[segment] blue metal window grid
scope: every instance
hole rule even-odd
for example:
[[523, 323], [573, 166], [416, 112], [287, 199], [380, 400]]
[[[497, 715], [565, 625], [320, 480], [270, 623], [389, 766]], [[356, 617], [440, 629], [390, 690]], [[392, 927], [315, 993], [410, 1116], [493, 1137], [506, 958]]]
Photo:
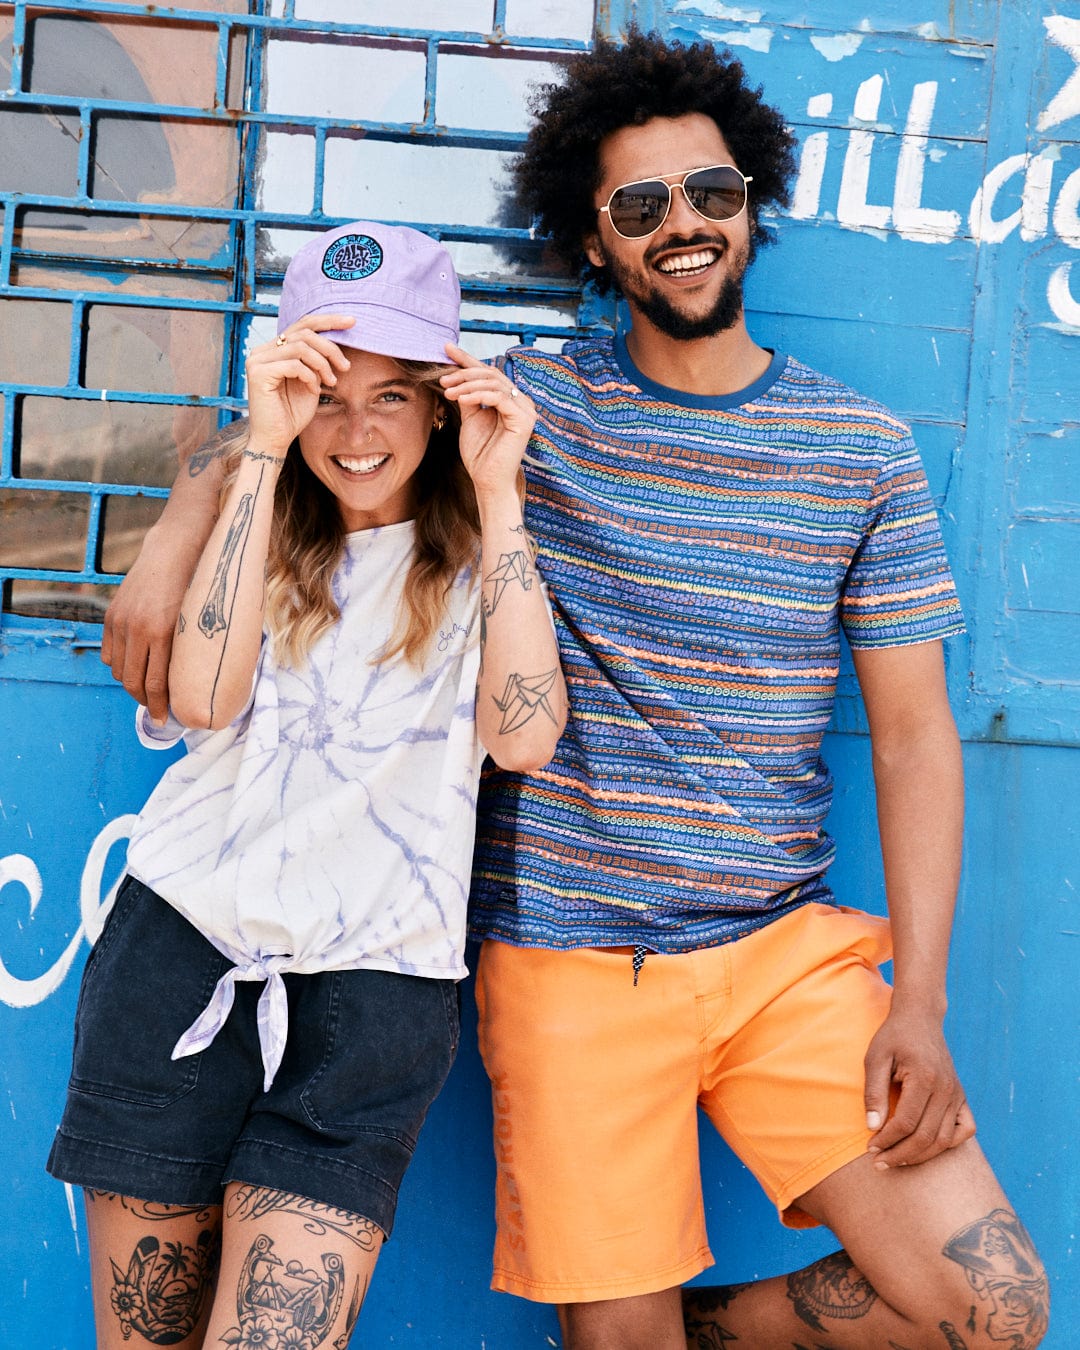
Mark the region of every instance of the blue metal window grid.
[[[251, 317], [274, 312], [254, 297], [280, 284], [281, 272], [263, 272], [257, 265], [256, 232], [267, 227], [330, 228], [347, 220], [322, 210], [327, 136], [343, 131], [382, 141], [513, 151], [523, 140], [522, 134], [437, 123], [438, 57], [446, 46], [484, 53], [495, 48], [558, 55], [582, 49], [582, 41], [515, 34], [506, 30], [507, 0], [493, 0], [491, 30], [484, 32], [304, 20], [297, 17], [295, 0], [285, 0], [279, 15], [270, 14], [266, 0], [253, 0], [248, 13], [136, 4], [58, 0], [42, 13], [26, 0], [15, 0], [10, 90], [0, 93], [0, 111], [24, 109], [78, 118], [79, 153], [76, 190], [69, 195], [9, 191], [0, 183], [0, 299], [63, 301], [70, 306], [70, 347], [66, 383], [59, 385], [0, 380], [3, 415], [0, 491], [83, 495], [88, 504], [87, 534], [81, 569], [0, 565], [0, 585], [21, 579], [78, 584], [117, 584], [123, 577], [99, 568], [103, 505], [109, 497], [165, 497], [166, 488], [113, 482], [22, 477], [15, 472], [19, 404], [27, 397], [214, 408], [223, 422], [240, 407], [242, 343]], [[30, 25], [39, 17], [57, 18], [66, 14], [85, 21], [123, 19], [217, 30], [213, 107], [67, 95], [26, 90], [25, 56]], [[424, 115], [419, 122], [384, 122], [265, 112], [264, 61], [270, 39], [299, 36], [328, 43], [362, 40], [414, 44], [425, 52]], [[239, 174], [233, 207], [119, 200], [91, 194], [96, 124], [108, 116], [214, 124], [229, 128], [240, 141]], [[88, 311], [93, 305], [223, 314], [226, 340], [216, 396], [88, 387], [83, 380]], [[231, 284], [229, 298], [217, 300], [119, 292], [106, 286], [110, 278], [144, 270], [153, 260], [133, 256], [103, 259], [27, 250], [16, 245], [17, 222], [30, 210], [74, 211], [85, 217], [175, 218], [227, 226], [226, 242], [216, 257], [183, 259], [184, 275]], [[314, 199], [309, 213], [258, 211], [255, 182], [259, 136], [272, 129], [306, 133], [315, 139]], [[463, 275], [463, 300], [501, 305], [558, 303], [578, 305], [582, 298], [575, 282], [547, 279], [473, 280]], [[516, 335], [529, 344], [543, 337], [566, 337], [588, 328], [598, 311], [587, 303], [579, 308], [577, 326], [514, 323], [512, 317], [464, 321], [465, 332]], [[443, 222], [418, 226], [444, 242], [525, 243], [532, 239], [530, 230]], [[16, 268], [31, 263], [40, 268], [64, 264], [103, 278], [101, 288], [18, 284]], [[237, 34], [246, 37], [242, 107], [229, 107], [230, 56]], [[95, 645], [95, 626], [57, 621], [53, 636], [69, 631], [73, 646]], [[12, 628], [49, 624], [5, 613], [0, 621], [11, 637]]]

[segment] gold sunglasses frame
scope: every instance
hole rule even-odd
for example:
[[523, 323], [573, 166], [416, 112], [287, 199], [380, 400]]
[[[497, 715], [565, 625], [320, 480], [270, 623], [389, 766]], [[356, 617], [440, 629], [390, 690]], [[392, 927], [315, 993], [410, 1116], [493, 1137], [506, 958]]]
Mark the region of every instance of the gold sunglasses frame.
[[[748, 187], [754, 177], [745, 175], [733, 164], [723, 163], [696, 167], [686, 171], [661, 175], [653, 175], [647, 178], [631, 180], [616, 187], [609, 196], [605, 205], [596, 209], [598, 214], [607, 214], [611, 227], [620, 238], [635, 241], [649, 238], [661, 228], [670, 213], [675, 188], [681, 190], [688, 205], [699, 217], [712, 223], [723, 223], [736, 219], [748, 208]], [[616, 225], [611, 214], [611, 203], [619, 192], [639, 184], [646, 184], [660, 181], [668, 188], [669, 196], [664, 213], [647, 233], [638, 235], [626, 235]], [[730, 169], [743, 180], [743, 202], [738, 211], [729, 216], [718, 219], [706, 215], [693, 204], [685, 190], [685, 180], [693, 175], [715, 169]], [[667, 179], [679, 179], [673, 183], [668, 183]]]

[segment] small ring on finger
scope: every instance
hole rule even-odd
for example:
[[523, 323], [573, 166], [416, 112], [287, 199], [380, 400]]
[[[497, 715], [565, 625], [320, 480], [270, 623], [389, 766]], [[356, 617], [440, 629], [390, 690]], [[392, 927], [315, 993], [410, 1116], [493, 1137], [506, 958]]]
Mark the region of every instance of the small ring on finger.
[[510, 397], [515, 400], [518, 396], [519, 392], [515, 386], [511, 385], [510, 390]]
[[286, 336], [283, 334], [278, 334], [275, 340], [278, 347], [283, 347], [286, 343]]

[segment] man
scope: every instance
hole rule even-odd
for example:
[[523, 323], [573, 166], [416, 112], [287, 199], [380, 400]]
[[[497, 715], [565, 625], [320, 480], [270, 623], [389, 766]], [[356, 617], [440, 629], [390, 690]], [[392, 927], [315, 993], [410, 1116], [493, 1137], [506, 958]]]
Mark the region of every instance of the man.
[[[478, 975], [481, 1050], [494, 1087], [499, 1215], [494, 1287], [556, 1304], [571, 1349], [805, 1346], [1031, 1350], [1047, 1328], [1047, 1283], [1035, 1251], [974, 1141], [974, 1125], [942, 1034], [947, 953], [960, 860], [962, 789], [959, 743], [946, 698], [941, 643], [962, 625], [925, 480], [907, 429], [881, 407], [752, 340], [744, 321], [741, 278], [765, 234], [762, 207], [787, 201], [793, 139], [732, 59], [633, 33], [623, 49], [604, 42], [570, 64], [564, 85], [542, 89], [517, 186], [564, 260], [623, 292], [633, 321], [628, 336], [571, 343], [561, 355], [516, 349], [505, 368], [538, 406], [526, 512], [556, 613], [572, 716], [554, 761], [539, 775], [487, 778], [474, 873], [474, 933], [485, 940]], [[829, 1224], [845, 1249], [787, 1278], [682, 1294], [681, 1285], [709, 1265], [695, 1140], [698, 1104], [753, 1171], [789, 1225]], [[823, 878], [833, 849], [822, 829], [831, 783], [818, 751], [834, 700], [841, 626], [849, 639], [868, 715], [891, 926], [836, 904]], [[163, 702], [166, 636], [148, 643], [142, 615], [164, 541], [205, 529], [191, 475], [109, 614], [102, 654], [128, 687]], [[896, 984], [890, 991], [876, 968], [894, 952]]]

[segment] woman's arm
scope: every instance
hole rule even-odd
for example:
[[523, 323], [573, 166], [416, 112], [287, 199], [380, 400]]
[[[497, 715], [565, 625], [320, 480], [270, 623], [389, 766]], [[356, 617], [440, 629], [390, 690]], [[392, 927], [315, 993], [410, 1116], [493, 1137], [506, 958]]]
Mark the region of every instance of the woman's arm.
[[238, 436], [247, 430], [243, 420], [224, 427], [182, 463], [162, 515], [146, 534], [138, 556], [106, 611], [100, 657], [131, 696], [148, 708], [151, 718], [160, 725], [169, 711], [168, 671], [173, 638], [184, 593], [216, 521], [223, 478], [223, 457]]
[[169, 702], [176, 717], [184, 726], [217, 729], [232, 722], [248, 701], [261, 643], [265, 604], [265, 572], [271, 537], [275, 487], [289, 447], [315, 414], [322, 387], [336, 384], [335, 369], [346, 369], [349, 362], [337, 345], [319, 337], [317, 329], [348, 326], [342, 316], [318, 316], [291, 327], [284, 342], [274, 341], [254, 349], [246, 365], [249, 405], [247, 443], [242, 452], [236, 477], [196, 566], [180, 607], [168, 670]]
[[535, 422], [535, 408], [526, 395], [515, 390], [505, 375], [453, 346], [446, 348], [461, 369], [442, 377], [446, 399], [457, 403], [461, 413], [461, 455], [475, 487], [481, 525], [481, 663], [477, 686], [477, 727], [482, 744], [500, 767], [525, 772], [541, 767], [550, 759], [567, 720], [567, 699], [556, 640], [524, 523], [517, 483], [522, 456]]

